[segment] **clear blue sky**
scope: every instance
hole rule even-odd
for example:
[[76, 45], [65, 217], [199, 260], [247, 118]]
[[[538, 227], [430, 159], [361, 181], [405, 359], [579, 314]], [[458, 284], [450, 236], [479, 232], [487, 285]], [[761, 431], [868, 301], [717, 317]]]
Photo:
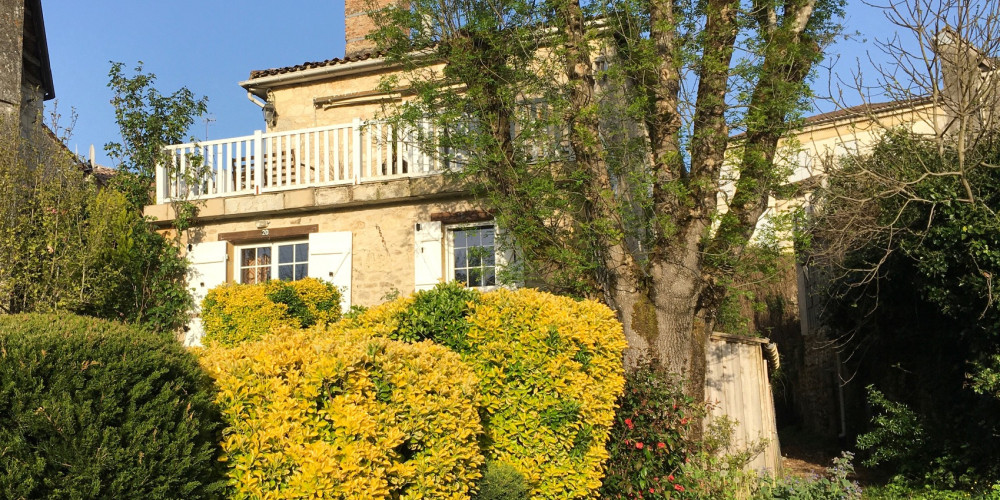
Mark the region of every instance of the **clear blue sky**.
[[[64, 117], [60, 124], [66, 127], [71, 107], [79, 114], [68, 146], [84, 155], [94, 143], [99, 163], [110, 165], [102, 145], [119, 139], [106, 84], [110, 61], [120, 61], [131, 67], [143, 60], [146, 71], [158, 75], [157, 87], [166, 94], [186, 85], [197, 95], [209, 96], [209, 139], [247, 135], [264, 126], [259, 107], [251, 103], [237, 83], [247, 79], [251, 70], [280, 67], [344, 56], [343, 0], [246, 1], [190, 0], [153, 1], [149, 0], [42, 0], [50, 57], [59, 111]], [[890, 33], [882, 15], [859, 0], [848, 0], [847, 31], [883, 37]], [[856, 66], [855, 59], [862, 56], [862, 68], [867, 64], [864, 51], [872, 47], [862, 39], [839, 42], [829, 53], [840, 56], [835, 70], [844, 74]], [[198, 139], [205, 139], [206, 122], [199, 120], [189, 132]], [[826, 89], [825, 78], [821, 75], [819, 84], [821, 93]]]
[[[42, 4], [58, 108], [64, 118], [59, 124], [66, 126], [71, 106], [79, 114], [68, 146], [85, 155], [91, 143], [95, 145], [99, 162], [110, 165], [102, 145], [119, 137], [110, 103], [111, 93], [107, 86], [110, 61], [121, 61], [131, 68], [143, 60], [146, 71], [157, 75], [157, 86], [164, 94], [185, 86], [196, 94], [208, 96], [209, 117], [216, 120], [208, 124], [208, 138], [223, 138], [250, 134], [264, 125], [260, 108], [249, 101], [238, 82], [248, 79], [251, 70], [285, 66], [343, 56], [344, 44], [343, 1], [329, 0], [262, 1], [172, 0], [43, 0]], [[201, 140], [205, 135], [205, 122], [199, 120], [189, 132]]]

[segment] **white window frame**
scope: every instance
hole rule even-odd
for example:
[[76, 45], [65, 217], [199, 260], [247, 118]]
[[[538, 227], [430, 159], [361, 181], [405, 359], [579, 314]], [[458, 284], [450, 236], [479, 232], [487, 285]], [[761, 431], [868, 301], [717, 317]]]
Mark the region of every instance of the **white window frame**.
[[[235, 245], [234, 279], [235, 283], [243, 283], [243, 271], [242, 251], [246, 249], [255, 249], [263, 247], [271, 247], [270, 280], [278, 280], [278, 247], [288, 245], [309, 244], [309, 239], [295, 239], [293, 240], [286, 240], [252, 243], [248, 243], [240, 245]], [[306, 253], [307, 259], [305, 262], [309, 266], [311, 258], [311, 254], [308, 249]], [[303, 278], [309, 276], [308, 271]]]
[[495, 221], [491, 220], [476, 222], [445, 225], [443, 229], [445, 242], [445, 259], [446, 263], [445, 270], [445, 282], [455, 281], [455, 255], [454, 234], [456, 230], [460, 230], [474, 228], [480, 228], [488, 226], [493, 228], [494, 238], [494, 285], [473, 287], [468, 287], [482, 291], [489, 291], [497, 289], [501, 286], [500, 279], [500, 272], [504, 264], [504, 259], [499, 247], [499, 230]]

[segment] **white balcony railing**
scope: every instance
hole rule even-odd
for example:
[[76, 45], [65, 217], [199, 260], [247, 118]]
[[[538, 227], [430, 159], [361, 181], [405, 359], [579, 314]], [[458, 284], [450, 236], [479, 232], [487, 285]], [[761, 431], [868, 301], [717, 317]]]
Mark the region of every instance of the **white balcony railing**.
[[444, 170], [439, 160], [422, 152], [416, 145], [417, 136], [428, 137], [435, 132], [427, 125], [417, 130], [400, 132], [391, 124], [380, 122], [364, 122], [356, 118], [352, 123], [292, 131], [264, 133], [259, 131], [250, 136], [176, 145], [166, 147], [171, 164], [159, 166], [156, 171], [156, 192], [157, 204], [182, 199], [193, 200], [322, 186], [344, 185], [438, 174]]

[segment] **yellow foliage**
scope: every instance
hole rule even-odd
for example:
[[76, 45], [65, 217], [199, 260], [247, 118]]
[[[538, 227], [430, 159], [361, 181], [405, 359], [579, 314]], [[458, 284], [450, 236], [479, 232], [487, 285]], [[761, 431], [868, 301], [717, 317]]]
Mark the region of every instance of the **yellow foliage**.
[[232, 346], [242, 342], [261, 338], [273, 328], [280, 325], [299, 326], [298, 320], [288, 317], [288, 305], [272, 302], [267, 296], [267, 291], [264, 285], [249, 285], [226, 283], [209, 291], [202, 303], [201, 317], [207, 343], [219, 343], [226, 346]]
[[[477, 295], [466, 318], [468, 326], [463, 344], [469, 347], [462, 359], [474, 369], [479, 380], [478, 399], [488, 446], [483, 450], [488, 459], [511, 465], [523, 474], [532, 488], [531, 499], [595, 499], [603, 477], [603, 465], [608, 456], [605, 446], [614, 417], [615, 402], [625, 386], [622, 354], [626, 345], [621, 325], [608, 307], [593, 301], [580, 301], [528, 289], [502, 290]], [[399, 334], [401, 313], [414, 304], [414, 299], [409, 297], [378, 306], [342, 323], [343, 328], [354, 328], [391, 337]]]
[[216, 379], [219, 389], [218, 401], [227, 425], [222, 442], [230, 472], [231, 498], [467, 499], [484, 460], [477, 442], [482, 429], [475, 404], [478, 381], [457, 355], [430, 342], [407, 344], [377, 337], [364, 330], [332, 326], [301, 330], [283, 327], [258, 342], [245, 343], [231, 349], [215, 346], [203, 352], [202, 363]]
[[510, 464], [522, 472], [533, 486], [532, 497], [538, 499], [595, 498], [603, 476], [603, 464], [608, 457], [605, 446], [614, 417], [615, 402], [625, 386], [622, 354], [626, 346], [621, 326], [611, 309], [594, 301], [578, 301], [528, 289], [514, 291], [500, 290], [482, 295], [469, 314], [468, 342], [476, 351], [467, 359], [474, 367], [480, 382], [480, 404], [485, 412], [484, 428], [492, 441], [487, 453], [488, 458]]
[[311, 277], [292, 282], [276, 281], [259, 284], [224, 284], [210, 291], [202, 303], [202, 319], [206, 342], [220, 344], [224, 346], [233, 346], [242, 342], [259, 340], [267, 333], [280, 326], [300, 327], [320, 323], [331, 323], [339, 320], [341, 313], [341, 293], [331, 284]]

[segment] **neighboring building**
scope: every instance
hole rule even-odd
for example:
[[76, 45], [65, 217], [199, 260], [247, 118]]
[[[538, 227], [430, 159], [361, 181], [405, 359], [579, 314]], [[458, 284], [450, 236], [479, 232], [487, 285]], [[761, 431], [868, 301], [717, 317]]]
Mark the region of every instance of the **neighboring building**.
[[[243, 137], [169, 147], [177, 167], [182, 171], [191, 168], [190, 155], [201, 155], [207, 172], [204, 182], [189, 184], [168, 175], [165, 167], [158, 170], [155, 205], [145, 208], [166, 229], [175, 218], [171, 201], [185, 198], [200, 201], [197, 226], [181, 236], [193, 268], [189, 284], [199, 303], [209, 289], [226, 282], [252, 283], [269, 279], [298, 279], [308, 276], [329, 280], [344, 290], [344, 307], [379, 304], [387, 293], [428, 289], [445, 277], [485, 290], [497, 286], [497, 270], [505, 261], [496, 244], [496, 229], [490, 214], [480, 211], [465, 188], [443, 174], [444, 167], [405, 143], [403, 135], [388, 125], [372, 121], [385, 101], [400, 98], [374, 91], [381, 77], [394, 70], [366, 49], [355, 28], [366, 21], [354, 16], [368, 5], [362, 0], [348, 0], [348, 58], [252, 72], [249, 79], [241, 83], [251, 100], [262, 107], [267, 130]], [[200, 320], [193, 320], [186, 342], [197, 343], [200, 337]]]
[[[949, 29], [945, 29], [935, 39], [934, 49], [938, 58], [937, 75], [940, 85], [937, 93], [889, 102], [866, 104], [808, 117], [799, 131], [779, 144], [777, 162], [792, 167], [787, 180], [794, 194], [786, 198], [771, 197], [761, 223], [766, 226], [768, 218], [801, 210], [806, 216], [823, 207], [814, 199], [816, 189], [826, 184], [830, 170], [837, 168], [842, 157], [866, 153], [888, 131], [901, 129], [931, 139], [957, 141], [961, 130], [964, 137], [973, 137], [980, 131], [996, 128], [996, 109], [1000, 102], [1000, 89], [995, 80], [997, 61], [985, 55]], [[807, 418], [806, 429], [823, 434], [846, 433], [843, 410], [843, 387], [846, 383], [839, 370], [840, 360], [819, 318], [823, 298], [816, 293], [823, 285], [823, 272], [796, 263], [796, 296], [786, 298], [796, 302], [792, 307], [798, 310], [799, 331], [797, 335], [780, 336], [772, 332], [772, 338], [782, 346], [783, 356], [788, 356], [792, 380], [786, 380], [794, 396], [797, 414]], [[723, 174], [723, 193], [719, 200], [720, 210], [725, 211], [727, 198], [734, 193], [734, 168]], [[779, 243], [789, 252], [793, 251], [791, 234], [777, 234]]]
[[55, 97], [40, 0], [0, 0], [0, 66], [0, 116], [9, 119], [17, 114], [23, 136], [27, 136], [40, 123], [44, 101]]

